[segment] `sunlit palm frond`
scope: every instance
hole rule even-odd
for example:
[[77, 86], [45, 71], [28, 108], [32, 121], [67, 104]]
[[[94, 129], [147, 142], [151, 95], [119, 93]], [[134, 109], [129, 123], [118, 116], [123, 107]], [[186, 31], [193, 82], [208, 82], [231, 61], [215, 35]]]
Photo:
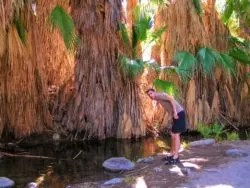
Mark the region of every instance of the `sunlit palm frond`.
[[202, 67], [204, 73], [207, 74], [211, 76], [216, 65], [216, 61], [217, 63], [220, 59], [220, 55], [214, 50], [210, 48], [202, 48], [198, 51], [197, 55], [198, 65], [199, 63]]
[[133, 78], [139, 75], [143, 72], [144, 67], [143, 66], [143, 61], [141, 60], [136, 60], [130, 59], [123, 55], [121, 56], [120, 57], [121, 67], [124, 72], [129, 76], [132, 78]]
[[22, 42], [25, 43], [26, 41], [26, 34], [27, 32], [23, 23], [21, 19], [20, 18], [16, 18], [15, 16], [14, 23], [14, 24], [17, 30], [19, 36]]
[[232, 57], [236, 60], [246, 65], [250, 65], [250, 53], [246, 50], [242, 48], [236, 47], [235, 47], [231, 49], [230, 48], [229, 55]]
[[183, 81], [187, 81], [192, 77], [194, 69], [195, 69], [196, 64], [196, 60], [194, 56], [191, 53], [182, 51], [177, 53], [174, 58], [174, 62], [176, 62], [178, 66], [177, 66], [176, 70], [177, 72], [180, 76]]
[[226, 3], [224, 11], [222, 14], [222, 19], [226, 24], [232, 15], [235, 9], [235, 0], [227, 0]]
[[236, 64], [234, 59], [227, 53], [220, 53], [220, 57], [219, 61], [220, 65], [221, 63], [222, 69], [227, 71], [231, 74], [235, 76], [236, 76]]
[[58, 28], [64, 40], [65, 45], [67, 49], [74, 48], [77, 44], [79, 39], [78, 38], [76, 32], [75, 34], [75, 29], [73, 20], [66, 12], [61, 6], [57, 5], [52, 11], [49, 17], [50, 23], [52, 24], [53, 28], [56, 27]]
[[159, 92], [165, 92], [169, 94], [169, 95], [178, 96], [179, 91], [175, 84], [171, 82], [163, 80], [157, 79], [156, 78], [153, 82], [153, 85], [155, 89]]
[[201, 2], [200, 0], [193, 0], [193, 3], [195, 7], [197, 13], [200, 17], [202, 15], [202, 11]]
[[130, 40], [129, 41], [129, 36], [128, 31], [124, 23], [120, 22], [119, 25], [119, 30], [121, 34], [123, 42], [124, 42], [124, 44], [128, 45]]

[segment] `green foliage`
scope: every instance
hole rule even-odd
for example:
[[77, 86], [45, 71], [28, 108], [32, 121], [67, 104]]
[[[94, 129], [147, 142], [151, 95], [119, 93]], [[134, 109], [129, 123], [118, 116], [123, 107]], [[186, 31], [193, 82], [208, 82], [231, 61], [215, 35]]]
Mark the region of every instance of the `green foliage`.
[[127, 29], [124, 23], [120, 22], [119, 25], [119, 30], [121, 34], [123, 42], [124, 42], [124, 44], [128, 45], [130, 41], [129, 42], [129, 37]]
[[222, 19], [225, 23], [229, 23], [228, 22], [234, 11], [236, 6], [235, 5], [235, 0], [227, 0], [226, 3], [225, 9], [222, 15]]
[[184, 81], [188, 80], [192, 77], [193, 73], [196, 63], [196, 59], [192, 54], [188, 52], [182, 51], [177, 53], [174, 58], [174, 62], [177, 62], [178, 64], [178, 66], [176, 70], [179, 75], [180, 75], [182, 80]]
[[205, 138], [215, 138], [217, 140], [221, 140], [222, 138], [222, 134], [226, 132], [226, 131], [223, 126], [217, 123], [216, 123], [212, 125], [206, 125], [200, 124], [196, 127], [197, 131], [201, 133], [201, 135]]
[[227, 140], [232, 141], [239, 140], [239, 134], [235, 132], [231, 132], [233, 133], [226, 133], [226, 136]]
[[138, 75], [142, 73], [144, 68], [143, 66], [143, 62], [140, 60], [136, 60], [130, 59], [123, 55], [121, 55], [120, 58], [121, 66], [123, 71], [127, 73], [131, 78], [133, 78]]
[[164, 26], [155, 31], [151, 31], [152, 17], [155, 11], [155, 7], [149, 1], [149, 3], [137, 5], [133, 11], [133, 20], [132, 31], [130, 34], [125, 24], [121, 23], [119, 25], [120, 32], [123, 40], [124, 44], [132, 48], [132, 59], [122, 55], [120, 59], [122, 69], [131, 77], [135, 77], [138, 73], [138, 75], [142, 73], [145, 67], [153, 69], [158, 72], [161, 70], [159, 66], [156, 62], [152, 61], [141, 61], [142, 57], [138, 57], [137, 50], [142, 43], [146, 46], [153, 42], [158, 42], [161, 36], [167, 27]]
[[57, 27], [59, 30], [64, 40], [65, 45], [67, 49], [71, 49], [76, 47], [78, 43], [79, 39], [75, 31], [74, 23], [73, 20], [66, 12], [61, 6], [57, 5], [52, 11], [49, 17], [50, 23], [52, 24], [53, 28]]
[[26, 41], [26, 30], [24, 25], [21, 19], [20, 18], [16, 18], [15, 16], [14, 20], [14, 24], [17, 30], [19, 36], [22, 42], [25, 43]]
[[224, 11], [222, 15], [222, 20], [227, 24], [232, 17], [234, 17], [238, 19], [244, 19], [240, 21], [243, 21], [250, 26], [250, 13], [249, 15], [250, 9], [250, 1], [248, 0], [227, 0], [226, 3]]
[[170, 95], [175, 96], [179, 94], [177, 93], [179, 93], [177, 88], [174, 83], [163, 80], [157, 79], [155, 79], [153, 83], [154, 88], [159, 92], [165, 92], [169, 94]]
[[201, 70], [204, 74], [205, 75], [212, 75], [216, 66], [221, 66], [223, 70], [230, 72], [233, 75], [235, 75], [235, 62], [233, 58], [228, 55], [230, 54], [224, 53], [219, 53], [212, 49], [208, 48], [202, 48], [200, 49], [199, 49], [195, 58], [191, 53], [183, 51], [181, 52], [177, 52], [174, 58], [174, 61], [177, 62], [178, 67], [176, 69], [177, 72], [180, 76], [183, 81], [186, 81], [192, 78], [194, 71], [199, 71]]
[[195, 7], [196, 11], [199, 16], [203, 15], [202, 14], [201, 1], [199, 0], [193, 0], [193, 3]]
[[216, 123], [212, 125], [211, 128], [211, 134], [216, 140], [220, 140], [223, 133], [227, 131], [223, 128], [225, 127], [217, 123]]
[[229, 53], [230, 55], [231, 56], [238, 61], [246, 65], [250, 65], [250, 53], [246, 50], [242, 48], [237, 47], [233, 47], [235, 48], [230, 49]]
[[210, 74], [210, 76], [213, 72], [213, 70], [215, 67], [216, 62], [219, 60], [219, 54], [215, 51], [213, 49], [207, 48], [202, 48], [198, 51], [197, 56], [198, 61], [202, 67], [205, 74]]
[[226, 70], [232, 74], [232, 75], [236, 76], [236, 64], [234, 59], [227, 53], [220, 53], [220, 61], [222, 68], [222, 69]]
[[211, 136], [211, 128], [207, 125], [198, 124], [196, 127], [196, 130], [205, 138], [210, 138]]

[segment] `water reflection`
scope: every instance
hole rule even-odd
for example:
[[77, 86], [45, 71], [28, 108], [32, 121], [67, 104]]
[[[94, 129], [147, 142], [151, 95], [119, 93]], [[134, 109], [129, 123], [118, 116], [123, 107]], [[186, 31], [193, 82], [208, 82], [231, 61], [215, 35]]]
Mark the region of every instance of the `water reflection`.
[[54, 144], [49, 144], [27, 149], [24, 150], [34, 155], [54, 157], [55, 159], [50, 159], [18, 158], [14, 158], [6, 157], [0, 160], [0, 176], [4, 176], [12, 179], [16, 182], [16, 187], [25, 187], [28, 183], [33, 182], [39, 184], [39, 187], [50, 187], [57, 188], [66, 187], [66, 185], [70, 184], [86, 182], [92, 182], [105, 180], [116, 175], [114, 174], [108, 173], [103, 170], [102, 165], [103, 161], [111, 157], [118, 157], [123, 156], [135, 162], [139, 158], [149, 156], [168, 149], [169, 145], [167, 139], [160, 138], [156, 139], [152, 138], [149, 138], [138, 141], [133, 141], [125, 140], [127, 141], [108, 140], [101, 142], [68, 143]]

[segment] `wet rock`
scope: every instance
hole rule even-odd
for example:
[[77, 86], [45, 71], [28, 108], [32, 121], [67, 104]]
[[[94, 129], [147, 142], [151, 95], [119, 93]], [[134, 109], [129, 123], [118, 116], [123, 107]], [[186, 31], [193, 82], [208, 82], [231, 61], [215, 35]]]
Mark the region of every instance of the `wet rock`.
[[124, 180], [124, 178], [114, 178], [112, 179], [107, 181], [102, 185], [106, 186], [111, 185], [115, 185], [123, 182]]
[[59, 141], [60, 139], [60, 135], [58, 133], [54, 133], [52, 139], [55, 141]]
[[28, 188], [38, 188], [38, 187], [37, 183], [33, 182], [31, 182], [25, 187]]
[[103, 166], [105, 169], [113, 172], [126, 171], [134, 169], [134, 163], [133, 163], [129, 160], [124, 157], [114, 157], [116, 158], [111, 158], [105, 161], [104, 160]]
[[189, 143], [190, 147], [194, 147], [208, 145], [215, 144], [216, 143], [215, 139], [205, 139], [207, 140], [202, 140], [194, 141]]
[[4, 177], [0, 177], [0, 188], [10, 188], [14, 187], [14, 183], [15, 185], [14, 181], [8, 178]]
[[245, 157], [249, 155], [247, 151], [239, 149], [230, 149], [226, 151], [225, 154], [226, 156], [233, 157]]
[[186, 167], [182, 168], [181, 167], [181, 171], [184, 175], [188, 176], [191, 175], [191, 169], [189, 168], [184, 168]]
[[141, 158], [137, 160], [137, 163], [145, 163], [150, 164], [154, 161], [154, 157], [148, 157], [144, 158]]
[[153, 171], [157, 173], [160, 172], [162, 172], [162, 168], [158, 167], [154, 167], [156, 168], [153, 168]]

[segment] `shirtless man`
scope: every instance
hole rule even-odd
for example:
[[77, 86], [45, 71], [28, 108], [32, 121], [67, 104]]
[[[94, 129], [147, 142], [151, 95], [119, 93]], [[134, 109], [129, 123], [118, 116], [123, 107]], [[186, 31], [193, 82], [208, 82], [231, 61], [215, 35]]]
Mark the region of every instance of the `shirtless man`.
[[149, 97], [153, 100], [155, 100], [161, 104], [164, 108], [168, 112], [173, 114], [173, 123], [171, 131], [171, 150], [170, 155], [165, 158], [167, 160], [167, 164], [176, 164], [180, 163], [179, 157], [180, 141], [180, 133], [184, 132], [186, 131], [185, 112], [182, 106], [175, 100], [173, 96], [171, 96], [166, 93], [159, 93], [154, 90], [155, 89], [149, 88], [146, 92]]

